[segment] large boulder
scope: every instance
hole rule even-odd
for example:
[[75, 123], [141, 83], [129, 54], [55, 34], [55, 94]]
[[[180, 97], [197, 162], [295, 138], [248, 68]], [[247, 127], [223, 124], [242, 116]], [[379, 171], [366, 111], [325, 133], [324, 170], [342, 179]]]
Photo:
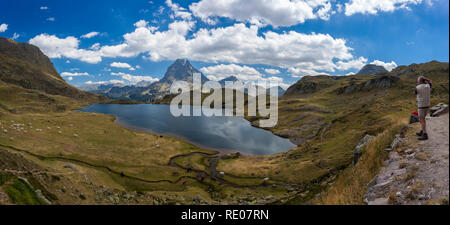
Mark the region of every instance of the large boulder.
[[359, 159], [362, 154], [362, 151], [367, 144], [375, 137], [367, 134], [363, 139], [360, 140], [359, 144], [355, 147], [354, 151], [354, 155], [353, 164], [354, 166], [358, 161]]
[[445, 114], [449, 112], [449, 107], [448, 105], [443, 103], [439, 103], [439, 104], [435, 106], [430, 109], [430, 116], [433, 117], [437, 117], [441, 115]]

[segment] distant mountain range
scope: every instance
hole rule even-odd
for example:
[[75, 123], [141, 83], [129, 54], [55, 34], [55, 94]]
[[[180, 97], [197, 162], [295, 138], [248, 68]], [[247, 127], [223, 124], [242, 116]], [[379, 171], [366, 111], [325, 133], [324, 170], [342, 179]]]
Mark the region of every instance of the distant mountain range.
[[[129, 85], [125, 86], [121, 84], [87, 85], [79, 89], [106, 96], [112, 99], [129, 100], [134, 100], [149, 103], [160, 100], [170, 93], [170, 88], [173, 83], [177, 81], [185, 81], [191, 85], [193, 82], [193, 73], [200, 73], [201, 75], [202, 84], [210, 80], [194, 67], [191, 64], [187, 59], [178, 59], [170, 66], [164, 76], [160, 81], [154, 83], [146, 82], [148, 81], [141, 82], [135, 85]], [[223, 87], [227, 81], [236, 82], [240, 80], [234, 76], [231, 76], [220, 81], [219, 82]], [[284, 88], [278, 87], [278, 96], [282, 96], [285, 92]], [[241, 85], [244, 85], [243, 81]]]

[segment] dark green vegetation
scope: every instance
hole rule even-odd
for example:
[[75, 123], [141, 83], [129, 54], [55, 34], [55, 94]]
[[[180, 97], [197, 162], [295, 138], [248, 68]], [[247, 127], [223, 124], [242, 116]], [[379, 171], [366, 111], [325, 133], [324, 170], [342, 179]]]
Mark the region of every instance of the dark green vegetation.
[[40, 198], [39, 198], [35, 192], [25, 180], [21, 179], [15, 179], [12, 184], [9, 185], [4, 188], [6, 192], [12, 201], [12, 203], [22, 205], [38, 205], [47, 204]]

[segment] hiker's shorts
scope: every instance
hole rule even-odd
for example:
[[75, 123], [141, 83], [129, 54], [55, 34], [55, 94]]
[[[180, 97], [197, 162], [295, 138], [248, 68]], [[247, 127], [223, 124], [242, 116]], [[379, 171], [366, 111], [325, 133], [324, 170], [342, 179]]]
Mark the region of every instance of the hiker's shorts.
[[419, 108], [418, 112], [419, 116], [419, 118], [425, 118], [428, 112], [429, 108]]

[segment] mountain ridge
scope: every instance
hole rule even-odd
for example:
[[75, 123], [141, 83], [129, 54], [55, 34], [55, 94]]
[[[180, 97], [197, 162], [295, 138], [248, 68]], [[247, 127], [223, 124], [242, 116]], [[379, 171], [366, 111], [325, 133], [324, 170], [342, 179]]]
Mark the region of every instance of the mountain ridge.
[[18, 43], [11, 39], [0, 37], [0, 80], [29, 89], [39, 90], [49, 94], [66, 96], [67, 97], [82, 99], [95, 99], [100, 100], [105, 98], [91, 93], [82, 91], [67, 83], [56, 70], [53, 64], [47, 56], [36, 46], [26, 43]]
[[200, 73], [201, 75], [202, 83], [209, 81], [209, 79], [205, 76], [199, 70], [192, 66], [188, 59], [177, 59], [174, 63], [169, 66], [163, 78], [156, 82], [146, 85], [141, 84], [120, 86], [114, 85], [108, 90], [93, 90], [94, 93], [99, 93], [113, 99], [128, 100], [135, 100], [143, 102], [148, 103], [154, 102], [156, 100], [161, 99], [170, 94], [170, 88], [172, 84], [176, 81], [184, 81], [191, 85], [192, 85], [193, 81], [193, 73]]

